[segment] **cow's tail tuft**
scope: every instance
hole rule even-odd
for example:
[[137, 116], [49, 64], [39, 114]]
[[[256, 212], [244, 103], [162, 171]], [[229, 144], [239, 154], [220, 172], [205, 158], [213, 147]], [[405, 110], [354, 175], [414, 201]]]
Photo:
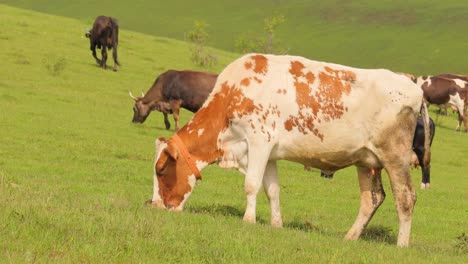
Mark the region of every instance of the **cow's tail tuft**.
[[431, 158], [431, 153], [430, 148], [431, 138], [429, 125], [429, 115], [426, 102], [424, 98], [420, 110], [423, 121], [424, 131], [424, 151], [423, 162], [426, 169], [429, 165]]

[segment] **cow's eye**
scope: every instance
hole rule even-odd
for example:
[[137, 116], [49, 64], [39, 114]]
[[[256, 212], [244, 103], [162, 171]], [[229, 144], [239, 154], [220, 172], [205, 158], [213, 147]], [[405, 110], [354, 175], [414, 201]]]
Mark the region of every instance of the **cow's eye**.
[[156, 172], [158, 176], [163, 176], [164, 172], [165, 171], [167, 166], [166, 163], [164, 165], [158, 168], [157, 166], [156, 171]]
[[135, 105], [133, 108], [134, 113], [135, 112], [137, 112], [137, 109]]

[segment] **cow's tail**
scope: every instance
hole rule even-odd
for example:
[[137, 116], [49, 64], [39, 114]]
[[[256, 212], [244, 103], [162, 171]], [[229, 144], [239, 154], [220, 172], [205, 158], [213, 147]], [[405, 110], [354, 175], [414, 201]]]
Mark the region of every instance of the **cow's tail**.
[[427, 168], [429, 165], [431, 158], [431, 153], [430, 148], [431, 138], [429, 119], [429, 115], [426, 102], [424, 98], [421, 106], [421, 110], [420, 110], [423, 121], [424, 133], [424, 154], [423, 158], [424, 166]]

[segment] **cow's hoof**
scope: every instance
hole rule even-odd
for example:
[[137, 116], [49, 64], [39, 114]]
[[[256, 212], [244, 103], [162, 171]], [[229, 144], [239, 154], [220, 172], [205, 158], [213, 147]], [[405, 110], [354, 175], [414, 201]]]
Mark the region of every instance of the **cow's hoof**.
[[421, 189], [424, 189], [422, 190], [426, 189], [430, 189], [430, 183], [421, 183]]

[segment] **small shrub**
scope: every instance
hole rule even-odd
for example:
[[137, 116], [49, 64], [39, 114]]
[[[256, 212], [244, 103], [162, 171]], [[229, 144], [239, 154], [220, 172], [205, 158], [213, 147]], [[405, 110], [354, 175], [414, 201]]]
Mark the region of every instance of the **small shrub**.
[[238, 50], [243, 53], [255, 52], [273, 54], [285, 54], [289, 51], [281, 45], [281, 41], [276, 38], [275, 34], [276, 30], [279, 26], [285, 22], [285, 17], [282, 15], [277, 15], [264, 19], [264, 35], [259, 37], [258, 34], [245, 34], [240, 36], [236, 41], [235, 45]]
[[209, 25], [202, 21], [194, 21], [194, 28], [186, 34], [186, 38], [191, 44], [190, 48], [191, 56], [191, 60], [196, 64], [203, 67], [210, 67], [216, 65], [218, 60], [217, 55], [212, 52], [206, 48], [206, 45], [209, 34], [207, 33], [206, 28]]
[[457, 237], [457, 240], [454, 247], [455, 247], [457, 251], [463, 254], [467, 254], [468, 252], [468, 235], [464, 233], [461, 236]]

